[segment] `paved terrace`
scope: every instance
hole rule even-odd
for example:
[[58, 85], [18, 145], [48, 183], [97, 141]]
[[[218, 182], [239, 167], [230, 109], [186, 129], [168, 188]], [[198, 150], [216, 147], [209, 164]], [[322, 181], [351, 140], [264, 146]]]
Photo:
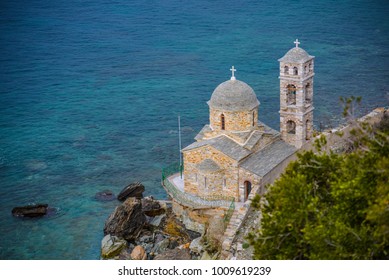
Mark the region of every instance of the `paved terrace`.
[[184, 188], [184, 175], [181, 179], [180, 173], [177, 173], [170, 176], [163, 181], [162, 184], [165, 189], [170, 196], [175, 200], [181, 204], [195, 209], [220, 208], [224, 208], [228, 209], [231, 204], [231, 199], [226, 199], [226, 197], [218, 196], [197, 196], [185, 193]]

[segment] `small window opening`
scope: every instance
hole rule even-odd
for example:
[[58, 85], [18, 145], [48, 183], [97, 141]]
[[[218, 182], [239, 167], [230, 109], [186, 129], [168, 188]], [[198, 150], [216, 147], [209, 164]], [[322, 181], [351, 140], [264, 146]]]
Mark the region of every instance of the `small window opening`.
[[310, 134], [310, 123], [308, 119], [306, 122], [306, 140], [310, 140], [311, 135]]
[[287, 123], [287, 127], [286, 127], [288, 135], [289, 134], [295, 134], [296, 132], [296, 125], [294, 121], [289, 120]]
[[298, 75], [298, 71], [297, 67], [294, 67], [293, 69], [293, 73], [294, 75]]
[[225, 117], [223, 113], [221, 116], [221, 129], [224, 130], [225, 130]]
[[284, 74], [289, 74], [289, 68], [290, 67], [286, 66], [284, 68]]

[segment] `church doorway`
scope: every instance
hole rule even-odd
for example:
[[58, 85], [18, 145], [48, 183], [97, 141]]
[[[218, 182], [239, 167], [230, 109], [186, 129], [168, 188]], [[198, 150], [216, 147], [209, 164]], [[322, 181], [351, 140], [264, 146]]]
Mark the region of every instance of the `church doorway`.
[[252, 188], [252, 185], [250, 181], [245, 181], [244, 184], [244, 201], [248, 201], [247, 200]]

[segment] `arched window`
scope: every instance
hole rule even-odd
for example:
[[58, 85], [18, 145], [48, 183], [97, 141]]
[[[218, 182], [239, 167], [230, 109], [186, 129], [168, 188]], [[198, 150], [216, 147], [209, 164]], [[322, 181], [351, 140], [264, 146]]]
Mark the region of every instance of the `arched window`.
[[289, 68], [290, 67], [286, 66], [284, 68], [284, 74], [289, 74]]
[[307, 74], [308, 72], [307, 64], [306, 66], [305, 64], [304, 70], [304, 74]]
[[225, 118], [224, 114], [221, 114], [221, 129], [224, 130], [225, 130]]
[[298, 71], [297, 67], [294, 67], [293, 69], [293, 73], [294, 75], [298, 75]]
[[252, 126], [255, 126], [255, 112], [253, 112], [252, 115]]
[[287, 104], [290, 105], [295, 105], [296, 103], [296, 87], [293, 85], [289, 84], [287, 87]]
[[288, 122], [287, 120], [286, 129], [288, 134], [295, 134], [296, 132], [296, 125], [294, 121], [289, 120]]
[[309, 140], [311, 136], [310, 133], [310, 124], [309, 120], [306, 120], [306, 128], [305, 126], [306, 132], [306, 140]]

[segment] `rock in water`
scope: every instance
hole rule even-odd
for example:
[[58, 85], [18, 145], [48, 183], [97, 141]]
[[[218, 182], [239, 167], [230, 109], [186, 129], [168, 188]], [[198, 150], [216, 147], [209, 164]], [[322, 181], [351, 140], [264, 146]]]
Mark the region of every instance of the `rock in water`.
[[134, 260], [145, 260], [147, 259], [147, 255], [143, 247], [139, 245], [137, 245], [133, 250], [131, 253], [131, 258]]
[[127, 240], [132, 240], [136, 238], [141, 230], [146, 221], [146, 218], [142, 211], [142, 206], [140, 200], [133, 198], [128, 198], [123, 204], [117, 207], [107, 220], [105, 224], [104, 231], [105, 235], [109, 234], [117, 236], [122, 237]]
[[122, 250], [127, 246], [127, 242], [123, 239], [115, 236], [107, 235], [102, 239], [101, 246], [101, 256], [106, 259], [115, 257], [115, 256], [119, 255]]
[[95, 198], [96, 200], [101, 201], [111, 201], [116, 199], [116, 198], [112, 191], [108, 190], [106, 190], [96, 193]]
[[165, 210], [159, 202], [158, 200], [155, 200], [151, 197], [147, 197], [143, 199], [142, 200], [142, 209], [145, 214], [152, 217], [160, 215], [166, 212], [165, 211]]
[[123, 201], [127, 199], [129, 197], [133, 197], [142, 198], [143, 196], [143, 192], [145, 191], [145, 187], [139, 182], [134, 182], [136, 183], [132, 183], [126, 187], [119, 193], [118, 198], [119, 201]]
[[48, 204], [38, 204], [34, 205], [30, 205], [19, 207], [17, 207], [13, 208], [12, 213], [13, 216], [20, 217], [38, 217], [46, 215], [48, 206]]
[[158, 255], [153, 259], [155, 260], [191, 260], [191, 256], [188, 249], [182, 249], [176, 248], [172, 250], [167, 250], [164, 252]]

